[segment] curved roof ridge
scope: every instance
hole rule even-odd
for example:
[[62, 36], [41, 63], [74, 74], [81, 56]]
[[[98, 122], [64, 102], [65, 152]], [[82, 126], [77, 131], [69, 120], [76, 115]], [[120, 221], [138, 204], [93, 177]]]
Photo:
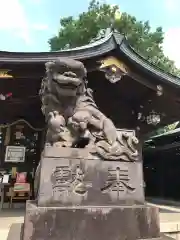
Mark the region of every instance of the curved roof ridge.
[[129, 44], [127, 39], [125, 37], [124, 39], [121, 45], [120, 44], [120, 49], [126, 56], [139, 65], [143, 67], [148, 71], [151, 72], [162, 79], [164, 79], [169, 80], [169, 81], [177, 84], [177, 82], [179, 86], [180, 84], [180, 77], [177, 76], [172, 74], [169, 72], [167, 72], [159, 67], [153, 63], [149, 61], [145, 57], [140, 54]]
[[93, 47], [98, 46], [104, 43], [110, 39], [113, 35], [113, 32], [110, 32], [108, 35], [98, 40], [88, 44], [84, 45], [83, 45], [79, 47], [72, 48], [65, 50], [51, 51], [53, 52], [57, 52], [55, 53], [62, 52], [66, 52], [71, 51], [82, 50]]
[[174, 75], [163, 70], [147, 60], [147, 59], [138, 53], [136, 51], [129, 43], [127, 39], [124, 35], [116, 31], [112, 31], [104, 37], [98, 40], [83, 46], [78, 47], [64, 50], [48, 52], [12, 52], [0, 51], [0, 63], [14, 64], [19, 63], [44, 63], [48, 61], [52, 61], [59, 57], [63, 57], [67, 58], [67, 57], [82, 61], [86, 59], [90, 59], [96, 57], [100, 57], [106, 55], [114, 50], [118, 51], [120, 56], [124, 56], [128, 61], [142, 69], [142, 71], [146, 71], [153, 76], [163, 82], [167, 82], [171, 84], [175, 85], [176, 89], [180, 87], [180, 78]]
[[0, 51], [0, 55], [1, 53], [8, 54], [13, 54], [13, 55], [17, 54], [28, 55], [32, 54], [32, 55], [36, 54], [40, 55], [39, 54], [45, 55], [44, 54], [63, 53], [67, 53], [73, 51], [86, 50], [86, 49], [94, 47], [99, 46], [106, 42], [113, 36], [113, 32], [110, 32], [108, 35], [92, 43], [91, 43], [77, 47], [73, 48], [60, 50], [55, 51], [35, 52], [18, 52], [4, 51]]

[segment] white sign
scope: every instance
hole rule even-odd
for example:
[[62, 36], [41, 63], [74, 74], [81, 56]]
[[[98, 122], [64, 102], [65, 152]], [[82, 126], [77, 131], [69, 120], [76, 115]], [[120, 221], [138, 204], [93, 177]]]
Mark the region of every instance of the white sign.
[[5, 162], [24, 162], [25, 160], [25, 147], [19, 146], [8, 146], [6, 147]]
[[5, 183], [8, 183], [9, 181], [9, 175], [7, 174], [6, 173], [3, 177], [3, 181], [1, 182]]

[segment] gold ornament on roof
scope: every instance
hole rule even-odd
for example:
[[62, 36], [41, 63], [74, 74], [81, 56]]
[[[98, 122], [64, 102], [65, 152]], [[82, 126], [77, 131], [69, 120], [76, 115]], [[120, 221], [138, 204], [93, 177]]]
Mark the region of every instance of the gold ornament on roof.
[[11, 70], [0, 70], [0, 78], [13, 78], [13, 76], [9, 74], [9, 71]]

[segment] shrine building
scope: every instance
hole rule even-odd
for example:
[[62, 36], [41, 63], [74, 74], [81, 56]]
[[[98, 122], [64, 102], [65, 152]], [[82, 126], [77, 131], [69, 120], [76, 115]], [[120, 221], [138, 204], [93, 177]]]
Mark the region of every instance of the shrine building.
[[178, 190], [180, 187], [180, 180], [179, 175], [180, 167], [180, 163], [179, 159], [180, 155], [180, 128], [178, 124], [176, 129], [162, 134], [157, 135], [151, 138], [145, 142], [143, 154], [144, 174], [146, 185], [146, 196], [156, 197], [163, 199], [180, 200], [180, 193]]
[[[42, 78], [45, 73], [45, 62], [52, 61], [60, 57], [69, 57], [83, 62], [88, 71], [88, 86], [93, 89], [94, 98], [100, 110], [108, 117], [112, 119], [116, 127], [122, 129], [134, 129], [142, 142], [151, 131], [178, 120], [180, 115], [180, 79], [163, 71], [150, 63], [136, 52], [128, 43], [125, 37], [118, 33], [112, 33], [101, 39], [88, 45], [72, 49], [53, 52], [27, 53], [0, 51], [0, 107], [1, 111], [0, 118], [0, 168], [2, 171], [10, 171], [15, 168], [27, 172], [31, 173], [33, 179], [35, 170], [40, 158], [40, 154], [44, 139], [44, 134], [45, 125], [44, 118], [41, 112], [41, 104], [39, 96], [39, 91]], [[9, 152], [13, 146], [24, 146], [24, 158], [19, 160], [14, 158], [7, 157], [7, 149], [9, 145]]]

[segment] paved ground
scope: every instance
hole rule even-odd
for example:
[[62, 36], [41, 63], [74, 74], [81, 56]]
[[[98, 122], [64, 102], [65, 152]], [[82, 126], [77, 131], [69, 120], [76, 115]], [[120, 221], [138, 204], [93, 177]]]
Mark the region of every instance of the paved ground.
[[175, 239], [180, 239], [179, 232], [180, 234], [180, 202], [167, 201], [159, 199], [149, 199], [149, 205], [159, 207], [160, 213], [160, 226], [161, 232], [162, 232]]
[[0, 212], [0, 240], [6, 240], [8, 235], [9, 229], [13, 222], [14, 223], [22, 223], [24, 220], [24, 210], [20, 209], [10, 209], [12, 210], [5, 209]]
[[[160, 208], [160, 219], [161, 231], [163, 232], [167, 230], [168, 229], [172, 229], [172, 230], [178, 227], [178, 224], [180, 227], [180, 203], [173, 204], [168, 202], [168, 204], [162, 203], [152, 200], [150, 200], [149, 205], [156, 206]], [[24, 215], [25, 211], [22, 209], [5, 209], [0, 212], [0, 240], [7, 240], [7, 238], [10, 226], [14, 223], [22, 223], [24, 220]]]
[[151, 199], [153, 200], [149, 200], [148, 203], [149, 205], [159, 207], [160, 215], [160, 222], [173, 222], [175, 221], [180, 223], [180, 202], [170, 201], [158, 199]]

